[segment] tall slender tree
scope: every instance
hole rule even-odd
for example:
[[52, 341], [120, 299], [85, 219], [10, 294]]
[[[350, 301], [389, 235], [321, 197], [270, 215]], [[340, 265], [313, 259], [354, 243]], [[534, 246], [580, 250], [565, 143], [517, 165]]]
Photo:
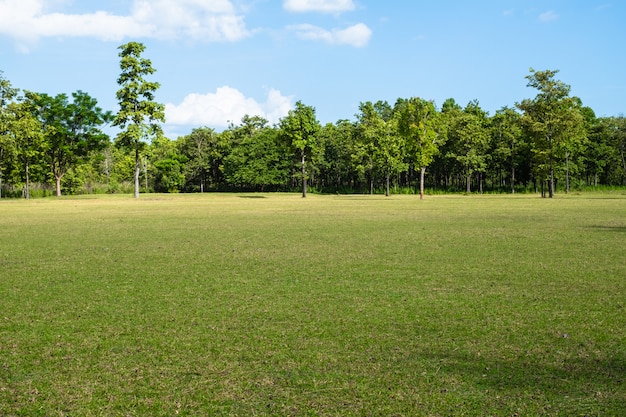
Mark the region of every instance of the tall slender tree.
[[[472, 176], [476, 173], [482, 174], [486, 168], [488, 155], [487, 154], [487, 147], [489, 138], [486, 125], [487, 115], [479, 106], [477, 101], [472, 101], [461, 111], [455, 108], [446, 111], [445, 114], [448, 132], [448, 137], [452, 145], [448, 151], [448, 156], [456, 162], [465, 179], [466, 192], [470, 194]], [[480, 182], [480, 190], [482, 193], [482, 176]]]
[[397, 125], [397, 119], [392, 116], [391, 107], [385, 102], [378, 101], [375, 105], [371, 102], [361, 103], [359, 107], [360, 111], [357, 130], [365, 144], [369, 144], [373, 158], [373, 167], [383, 172], [385, 177], [385, 195], [389, 197], [390, 191], [390, 181], [391, 175], [402, 171], [407, 166], [404, 162], [404, 144], [401, 136], [399, 135]]
[[[584, 120], [580, 111], [580, 100], [574, 97], [570, 97], [570, 86], [555, 78], [558, 70], [535, 71], [531, 67], [530, 74], [525, 77], [528, 81], [527, 86], [534, 88], [539, 91], [534, 99], [526, 99], [516, 105], [524, 114], [522, 121], [532, 141], [533, 152], [538, 166], [545, 166], [543, 172], [547, 174], [549, 185], [549, 197], [553, 198], [555, 191], [555, 181], [554, 168], [558, 151], [569, 146], [572, 141], [577, 141], [584, 137]], [[543, 184], [544, 178], [541, 178]]]
[[320, 170], [318, 177], [321, 181], [323, 187], [335, 191], [342, 189], [346, 190], [356, 186], [356, 182], [358, 177], [355, 164], [353, 164], [353, 157], [356, 143], [355, 136], [355, 123], [344, 119], [338, 121], [334, 124], [328, 123], [322, 127], [319, 137], [324, 151], [322, 161], [318, 166]]
[[2, 75], [2, 71], [0, 71], [0, 199], [2, 196], [2, 184], [5, 166], [12, 157], [14, 157], [16, 151], [14, 139], [11, 134], [11, 126], [13, 119], [13, 115], [10, 110], [9, 105], [16, 97], [19, 91], [17, 88], [13, 88], [9, 80], [5, 79]]
[[16, 145], [17, 153], [17, 159], [20, 166], [22, 179], [24, 180], [24, 190], [23, 194], [24, 198], [29, 199], [30, 197], [31, 170], [33, 165], [37, 168], [41, 167], [40, 161], [43, 161], [43, 156], [46, 149], [46, 144], [41, 123], [35, 115], [36, 111], [36, 105], [28, 97], [23, 100], [9, 104], [9, 110], [12, 122], [10, 129], [11, 134]]
[[[493, 159], [498, 165], [500, 171], [506, 171], [508, 167], [510, 178], [511, 193], [515, 193], [516, 171], [516, 164], [517, 154], [522, 142], [522, 130], [520, 120], [520, 114], [513, 109], [505, 106], [497, 111], [495, 115], [490, 119], [492, 146], [492, 155]], [[503, 185], [501, 181], [500, 185]]]
[[307, 163], [314, 155], [317, 150], [317, 136], [321, 128], [320, 124], [316, 117], [314, 108], [310, 106], [304, 105], [301, 101], [297, 101], [294, 109], [290, 110], [287, 116], [281, 119], [280, 124], [281, 134], [288, 147], [298, 155], [300, 165], [302, 188], [302, 197], [305, 198], [307, 194]]
[[410, 160], [416, 168], [420, 169], [420, 199], [424, 199], [424, 178], [426, 169], [430, 164], [437, 153], [441, 144], [445, 141], [445, 135], [443, 129], [443, 125], [440, 120], [440, 115], [437, 111], [433, 102], [416, 97], [401, 102], [399, 112], [399, 130], [406, 140]]
[[615, 126], [612, 137], [614, 146], [617, 148], [620, 156], [622, 172], [622, 185], [626, 185], [626, 117], [621, 116], [614, 118]]
[[141, 57], [146, 48], [143, 44], [136, 42], [130, 42], [119, 47], [119, 52], [121, 73], [117, 81], [120, 87], [117, 94], [120, 109], [112, 124], [124, 130], [117, 135], [117, 146], [134, 151], [135, 164], [134, 187], [134, 197], [139, 198], [139, 178], [141, 166], [140, 157], [148, 139], [162, 134], [162, 128], [158, 122], [165, 122], [164, 105], [155, 101], [155, 93], [161, 85], [157, 82], [149, 81], [145, 78], [155, 72], [151, 60]]

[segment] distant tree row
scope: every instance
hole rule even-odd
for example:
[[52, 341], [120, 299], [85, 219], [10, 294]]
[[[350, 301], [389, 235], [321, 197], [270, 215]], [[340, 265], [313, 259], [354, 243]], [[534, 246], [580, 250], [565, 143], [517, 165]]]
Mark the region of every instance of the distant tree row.
[[[433, 102], [419, 98], [400, 98], [392, 105], [384, 101], [361, 103], [354, 120], [342, 120], [322, 126], [316, 118], [315, 109], [300, 102], [274, 126], [261, 117], [248, 115], [222, 132], [206, 127], [199, 127], [174, 140], [164, 137], [159, 123], [164, 122], [164, 107], [153, 100], [159, 85], [144, 78], [155, 72], [149, 60], [140, 57], [145, 48], [141, 43], [131, 42], [120, 47], [119, 110], [116, 114], [101, 110], [95, 99], [82, 91], [54, 96], [26, 91], [21, 93], [0, 75], [0, 191], [2, 195], [30, 197], [31, 193], [95, 193], [140, 192], [277, 191], [301, 190], [304, 197], [311, 188], [319, 192], [373, 193], [414, 192], [423, 197], [425, 190], [477, 192], [538, 192], [551, 198], [557, 190], [603, 185], [626, 186], [626, 122], [623, 116], [597, 118], [591, 108], [583, 106], [580, 99], [570, 96], [570, 86], [554, 78], [557, 71], [531, 71], [527, 78], [528, 86], [536, 89], [536, 97], [499, 110], [491, 117], [475, 100], [462, 107], [452, 99], [446, 100], [439, 109]], [[113, 141], [102, 130], [109, 123], [123, 130]]]

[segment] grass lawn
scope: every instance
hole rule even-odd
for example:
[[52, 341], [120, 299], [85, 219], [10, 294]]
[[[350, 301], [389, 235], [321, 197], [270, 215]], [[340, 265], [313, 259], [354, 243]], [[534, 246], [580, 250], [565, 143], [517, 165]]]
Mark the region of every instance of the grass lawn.
[[281, 194], [142, 195], [138, 202], [127, 195], [0, 202], [0, 416], [172, 416], [176, 415], [411, 416], [532, 416], [620, 416], [626, 414], [626, 193], [616, 192], [540, 198], [536, 196], [432, 196], [421, 202], [414, 196], [332, 196]]

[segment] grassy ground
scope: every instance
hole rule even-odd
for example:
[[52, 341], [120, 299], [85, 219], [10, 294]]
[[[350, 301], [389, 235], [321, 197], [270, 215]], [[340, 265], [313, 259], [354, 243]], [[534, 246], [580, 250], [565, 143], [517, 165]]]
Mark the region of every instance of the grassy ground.
[[241, 195], [143, 195], [138, 202], [127, 196], [0, 201], [0, 416], [346, 415], [377, 416], [521, 415], [622, 416], [626, 409], [626, 194], [576, 194], [547, 200], [531, 196], [434, 196], [420, 202], [415, 196], [300, 196], [279, 194]]

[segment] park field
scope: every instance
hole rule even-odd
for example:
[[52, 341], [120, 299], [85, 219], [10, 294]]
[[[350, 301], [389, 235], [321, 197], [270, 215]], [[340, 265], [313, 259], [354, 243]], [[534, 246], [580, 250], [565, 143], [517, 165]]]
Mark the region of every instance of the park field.
[[138, 201], [127, 195], [0, 201], [0, 416], [626, 416], [626, 192], [572, 194], [544, 200], [534, 195], [489, 196], [485, 195], [428, 196], [422, 202], [415, 196], [320, 195], [262, 194], [142, 195]]

